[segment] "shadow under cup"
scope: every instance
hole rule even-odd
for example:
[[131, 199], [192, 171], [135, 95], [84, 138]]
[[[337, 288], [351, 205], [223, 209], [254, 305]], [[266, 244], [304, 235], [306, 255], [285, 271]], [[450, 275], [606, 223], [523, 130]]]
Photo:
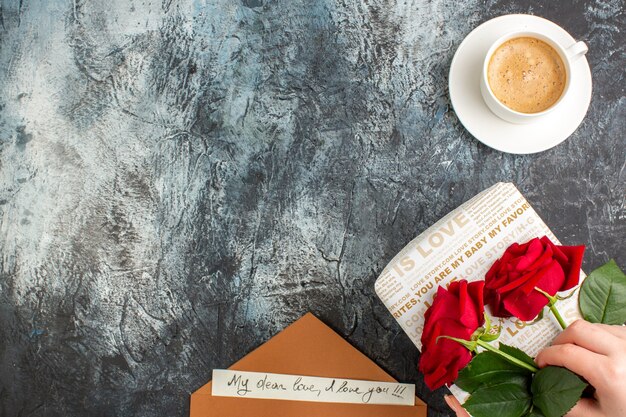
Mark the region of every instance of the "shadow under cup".
[[[549, 37], [541, 33], [525, 31], [517, 31], [505, 35], [495, 41], [486, 54], [480, 83], [481, 93], [485, 102], [491, 111], [503, 120], [513, 123], [521, 124], [530, 123], [547, 114], [559, 106], [570, 90], [571, 84], [571, 63], [582, 56], [587, 52], [587, 46], [582, 42], [576, 42], [566, 49]], [[523, 38], [528, 38], [529, 43], [534, 40], [537, 45], [545, 42], [559, 57], [563, 67], [565, 81], [561, 94], [549, 107], [533, 112], [525, 112], [516, 110], [508, 106], [497, 97], [490, 84], [489, 75], [489, 67], [494, 56], [501, 46], [510, 41], [526, 42]], [[527, 99], [530, 92], [524, 90], [524, 84], [514, 80], [516, 84], [511, 86], [513, 96]], [[518, 72], [513, 71], [512, 76], [521, 77], [521, 68]], [[528, 53], [524, 58], [529, 58]]]

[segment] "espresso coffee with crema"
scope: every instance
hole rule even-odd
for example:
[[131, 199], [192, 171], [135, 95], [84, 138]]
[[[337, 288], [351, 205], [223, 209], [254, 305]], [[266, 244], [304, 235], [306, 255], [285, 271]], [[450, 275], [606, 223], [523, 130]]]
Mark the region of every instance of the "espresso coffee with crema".
[[556, 103], [563, 93], [567, 77], [565, 65], [557, 51], [544, 41], [531, 37], [518, 37], [506, 41], [496, 49], [489, 61], [487, 75], [489, 86], [496, 98], [502, 103], [513, 110], [524, 113], [536, 113], [546, 110]]

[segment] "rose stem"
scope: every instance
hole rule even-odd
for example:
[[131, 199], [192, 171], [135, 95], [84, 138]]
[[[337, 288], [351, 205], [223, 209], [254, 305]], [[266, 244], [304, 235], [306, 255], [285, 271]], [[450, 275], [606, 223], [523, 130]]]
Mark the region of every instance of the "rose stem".
[[567, 327], [567, 325], [557, 309], [555, 305], [551, 304], [549, 307], [551, 311], [554, 315], [558, 322], [564, 331]]
[[539, 369], [508, 354], [492, 346], [488, 343], [479, 339], [476, 343], [487, 350], [497, 354], [501, 356], [510, 362], [515, 364], [530, 371], [534, 373], [538, 372]]
[[545, 296], [549, 301], [548, 306], [550, 310], [553, 314], [561, 327], [564, 331], [567, 327], [567, 325], [555, 305], [558, 299], [537, 287], [534, 289], [539, 292]]

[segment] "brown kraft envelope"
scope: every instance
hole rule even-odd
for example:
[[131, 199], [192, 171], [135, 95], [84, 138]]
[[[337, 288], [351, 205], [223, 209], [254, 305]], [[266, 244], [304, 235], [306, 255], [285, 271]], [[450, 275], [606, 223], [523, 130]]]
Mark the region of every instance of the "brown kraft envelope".
[[[389, 382], [398, 382], [331, 329], [310, 313], [308, 313], [264, 344], [228, 368], [234, 370], [298, 375]], [[190, 417], [358, 417], [426, 417], [427, 409], [425, 404], [417, 398], [414, 406], [330, 403], [266, 399], [223, 397], [212, 397], [210, 381], [191, 395]]]

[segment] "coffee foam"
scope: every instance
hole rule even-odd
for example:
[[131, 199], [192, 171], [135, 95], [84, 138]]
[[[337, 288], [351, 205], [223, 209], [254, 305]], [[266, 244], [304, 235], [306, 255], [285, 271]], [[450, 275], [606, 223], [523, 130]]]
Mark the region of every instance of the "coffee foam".
[[567, 74], [563, 61], [557, 51], [544, 41], [531, 37], [519, 37], [508, 40], [498, 47], [491, 57], [488, 65], [487, 76], [490, 89], [499, 101], [513, 110], [524, 113], [536, 113], [546, 110], [556, 103], [563, 93], [566, 83]]

